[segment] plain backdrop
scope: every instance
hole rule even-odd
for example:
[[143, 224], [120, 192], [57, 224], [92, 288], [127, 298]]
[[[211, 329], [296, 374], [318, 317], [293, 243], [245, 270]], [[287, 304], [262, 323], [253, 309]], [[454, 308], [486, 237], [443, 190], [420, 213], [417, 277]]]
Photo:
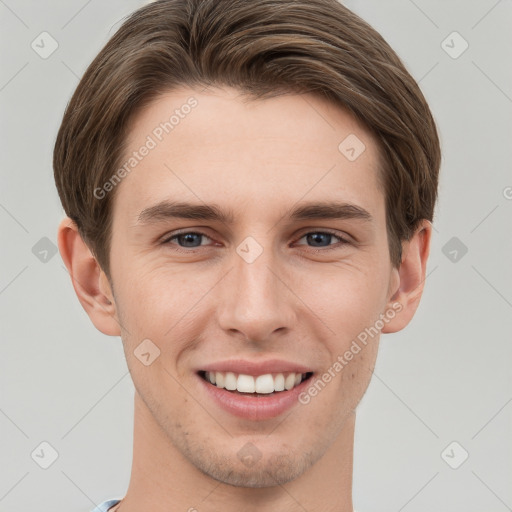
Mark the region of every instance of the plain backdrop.
[[[354, 503], [359, 512], [502, 512], [512, 509], [512, 270], [512, 85], [511, 46], [512, 2], [508, 0], [368, 0], [344, 2], [377, 29], [395, 49], [422, 88], [438, 124], [443, 152], [439, 197], [425, 290], [417, 315], [403, 332], [382, 337], [374, 377], [358, 409], [354, 465]], [[88, 511], [105, 499], [125, 496], [131, 469], [134, 388], [126, 366], [120, 338], [110, 338], [96, 331], [78, 302], [59, 254], [55, 252], [57, 225], [64, 215], [53, 183], [52, 150], [63, 111], [87, 65], [118, 28], [123, 17], [143, 3], [137, 0], [5, 1], [0, 1], [1, 64], [0, 68], [1, 136], [0, 222], [2, 233], [0, 289], [1, 339], [0, 384], [0, 512]]]

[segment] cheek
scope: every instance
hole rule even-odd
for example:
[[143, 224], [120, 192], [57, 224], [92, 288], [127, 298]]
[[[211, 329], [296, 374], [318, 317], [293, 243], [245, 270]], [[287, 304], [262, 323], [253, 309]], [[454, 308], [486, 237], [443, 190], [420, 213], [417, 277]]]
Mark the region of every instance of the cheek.
[[208, 283], [206, 283], [196, 275], [187, 273], [185, 269], [174, 271], [164, 268], [145, 265], [140, 268], [134, 266], [130, 268], [127, 265], [119, 268], [119, 288], [119, 308], [132, 328], [138, 331], [149, 329], [153, 334], [158, 333], [158, 337], [164, 336], [172, 326], [190, 310], [198, 299], [208, 288]]
[[387, 286], [385, 271], [376, 265], [372, 267], [368, 266], [346, 266], [330, 269], [329, 272], [312, 275], [308, 282], [303, 281], [298, 293], [313, 313], [324, 322], [333, 338], [339, 341], [349, 341], [356, 337], [362, 330], [373, 325], [384, 307], [386, 298]]
[[146, 343], [150, 353], [155, 352], [158, 356], [158, 362], [165, 368], [159, 368], [165, 373], [166, 368], [174, 377], [180, 377], [179, 371], [184, 372], [183, 360], [195, 347], [195, 340], [199, 340], [205, 327], [205, 319], [209, 317], [204, 309], [208, 303], [205, 297], [215, 284], [217, 278], [206, 273], [188, 273], [183, 270], [179, 272], [154, 268], [156, 269], [127, 272], [127, 279], [121, 280], [116, 295], [116, 303], [119, 318], [123, 328], [122, 338], [127, 359], [132, 361], [131, 367], [140, 374], [140, 363], [135, 356], [147, 347], [141, 344]]

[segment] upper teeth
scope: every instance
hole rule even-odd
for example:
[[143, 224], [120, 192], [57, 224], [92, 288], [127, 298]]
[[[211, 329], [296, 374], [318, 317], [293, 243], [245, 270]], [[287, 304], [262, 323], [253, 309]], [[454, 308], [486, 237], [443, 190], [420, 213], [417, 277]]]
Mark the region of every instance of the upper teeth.
[[243, 374], [236, 374], [232, 372], [215, 372], [205, 372], [205, 379], [220, 388], [224, 388], [232, 391], [236, 390], [243, 393], [264, 393], [268, 394], [277, 391], [290, 390], [299, 384], [303, 379], [306, 374], [296, 373], [290, 373], [285, 376], [283, 373], [274, 374], [265, 374], [254, 377], [254, 376]]

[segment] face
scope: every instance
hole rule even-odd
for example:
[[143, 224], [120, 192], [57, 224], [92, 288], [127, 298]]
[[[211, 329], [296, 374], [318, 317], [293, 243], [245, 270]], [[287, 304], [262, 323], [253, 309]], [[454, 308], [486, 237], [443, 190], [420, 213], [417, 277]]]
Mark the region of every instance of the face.
[[[261, 487], [294, 480], [325, 455], [337, 440], [368, 386], [376, 358], [379, 335], [370, 336], [349, 359], [344, 356], [365, 329], [382, 327], [377, 320], [389, 310], [397, 276], [390, 261], [386, 231], [384, 197], [378, 178], [379, 158], [375, 141], [349, 114], [312, 95], [287, 95], [265, 100], [243, 100], [238, 91], [227, 88], [202, 91], [182, 88], [163, 95], [135, 118], [128, 141], [127, 160], [134, 150], [145, 154], [117, 186], [114, 205], [111, 250], [111, 282], [128, 365], [143, 407], [163, 431], [171, 446], [200, 471], [222, 482], [238, 486]], [[180, 112], [168, 134], [161, 126], [177, 108]]]

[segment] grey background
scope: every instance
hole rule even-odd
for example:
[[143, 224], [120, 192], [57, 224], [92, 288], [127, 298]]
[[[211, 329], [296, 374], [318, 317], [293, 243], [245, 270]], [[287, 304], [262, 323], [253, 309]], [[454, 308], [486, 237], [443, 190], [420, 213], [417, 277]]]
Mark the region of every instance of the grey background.
[[[511, 375], [512, 287], [512, 172], [512, 130], [511, 1], [352, 0], [344, 3], [373, 25], [392, 45], [422, 87], [438, 123], [443, 152], [439, 201], [425, 291], [416, 317], [404, 332], [383, 336], [374, 377], [358, 409], [354, 466], [354, 503], [359, 512], [429, 511], [500, 512], [512, 509], [512, 379]], [[87, 65], [118, 27], [122, 17], [141, 5], [142, 1], [30, 1], [0, 0], [2, 56], [0, 77], [2, 185], [0, 191], [1, 258], [0, 311], [2, 322], [2, 356], [0, 360], [0, 511], [88, 511], [104, 499], [124, 496], [130, 476], [132, 445], [133, 389], [119, 338], [109, 338], [96, 331], [77, 300], [59, 254], [53, 254], [57, 226], [63, 214], [53, 182], [51, 153], [63, 110]], [[30, 45], [45, 30], [59, 43], [56, 51], [44, 60]], [[59, 456], [47, 470], [38, 465], [50, 461], [50, 449], [40, 443], [49, 442]], [[447, 464], [460, 464], [464, 449], [470, 456], [455, 470]], [[470, 47], [455, 59], [465, 42], [453, 33], [457, 31]]]

